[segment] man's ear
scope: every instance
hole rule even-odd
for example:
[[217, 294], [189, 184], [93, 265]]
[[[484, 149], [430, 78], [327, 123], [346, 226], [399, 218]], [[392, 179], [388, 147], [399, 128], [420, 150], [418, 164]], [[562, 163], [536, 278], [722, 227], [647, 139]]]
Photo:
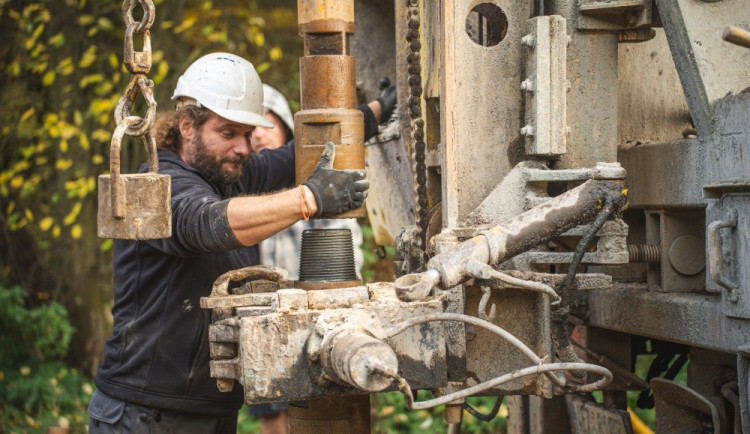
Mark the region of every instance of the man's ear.
[[185, 140], [192, 140], [192, 137], [195, 132], [192, 122], [188, 118], [187, 116], [182, 116], [178, 122], [181, 137]]

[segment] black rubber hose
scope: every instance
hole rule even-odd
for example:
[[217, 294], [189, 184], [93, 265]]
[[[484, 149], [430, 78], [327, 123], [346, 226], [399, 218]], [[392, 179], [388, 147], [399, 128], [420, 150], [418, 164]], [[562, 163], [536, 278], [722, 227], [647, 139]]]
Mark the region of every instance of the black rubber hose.
[[[582, 237], [576, 248], [567, 273], [556, 290], [561, 300], [560, 304], [552, 312], [552, 338], [558, 358], [565, 362], [580, 362], [571, 345], [567, 327], [569, 310], [570, 311], [568, 291], [573, 282], [584, 255], [589, 249], [597, 233], [614, 211], [614, 203], [611, 197], [606, 197], [604, 207], [594, 220], [591, 230]], [[577, 377], [581, 377], [586, 373], [577, 371], [572, 373]]]
[[468, 412], [474, 417], [479, 420], [486, 422], [493, 420], [496, 416], [502, 404], [503, 398], [502, 396], [498, 396], [493, 407], [487, 415], [483, 414], [474, 408], [467, 402], [461, 404], [462, 408]]

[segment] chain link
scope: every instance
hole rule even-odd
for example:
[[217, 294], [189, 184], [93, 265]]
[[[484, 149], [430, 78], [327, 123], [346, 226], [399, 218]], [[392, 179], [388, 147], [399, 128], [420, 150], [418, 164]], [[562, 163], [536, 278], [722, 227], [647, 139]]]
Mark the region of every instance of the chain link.
[[[153, 92], [154, 84], [147, 76], [152, 66], [152, 58], [150, 29], [153, 24], [155, 16], [155, 7], [152, 0], [123, 0], [121, 9], [123, 21], [126, 27], [124, 45], [123, 63], [132, 76], [128, 86], [119, 100], [114, 115], [118, 128], [125, 128], [125, 134], [132, 136], [141, 136], [148, 133], [154, 122], [156, 107], [156, 103]], [[145, 117], [131, 116], [131, 111], [139, 94], [143, 96], [147, 105], [147, 111]], [[142, 51], [136, 51], [134, 47], [134, 34], [142, 34], [143, 42]], [[133, 11], [138, 4], [143, 10], [143, 16], [141, 21], [136, 21], [133, 17]], [[133, 122], [133, 117], [137, 117], [137, 122]]]
[[426, 235], [429, 222], [428, 217], [428, 207], [429, 203], [426, 184], [427, 179], [425, 159], [426, 149], [424, 138], [424, 129], [425, 123], [422, 116], [421, 99], [423, 93], [421, 71], [421, 62], [420, 19], [419, 0], [407, 0], [408, 26], [407, 38], [409, 52], [407, 56], [408, 72], [409, 97], [407, 106], [411, 124], [411, 132], [413, 141], [412, 158], [413, 171], [415, 179], [414, 190], [416, 201], [416, 233], [419, 250], [418, 254], [424, 263], [426, 261]]

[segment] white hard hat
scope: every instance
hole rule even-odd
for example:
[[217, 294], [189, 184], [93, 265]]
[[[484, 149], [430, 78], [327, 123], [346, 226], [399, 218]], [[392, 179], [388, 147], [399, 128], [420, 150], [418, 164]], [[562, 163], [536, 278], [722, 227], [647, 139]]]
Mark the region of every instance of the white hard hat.
[[292, 114], [288, 103], [285, 97], [276, 89], [266, 84], [263, 84], [264, 97], [263, 102], [266, 111], [272, 112], [279, 117], [290, 130], [294, 132], [294, 123]]
[[193, 62], [179, 79], [172, 98], [179, 101], [177, 106], [192, 104], [207, 108], [223, 118], [246, 125], [259, 126], [272, 128], [273, 124], [264, 116], [262, 84], [259, 77], [252, 64], [246, 60], [233, 54], [220, 52], [206, 55]]

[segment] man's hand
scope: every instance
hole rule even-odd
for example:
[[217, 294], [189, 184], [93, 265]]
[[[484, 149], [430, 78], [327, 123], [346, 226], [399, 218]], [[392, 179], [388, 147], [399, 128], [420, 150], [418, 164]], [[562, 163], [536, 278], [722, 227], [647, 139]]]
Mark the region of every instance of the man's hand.
[[332, 142], [328, 142], [313, 173], [307, 181], [303, 183], [311, 190], [315, 198], [318, 210], [315, 216], [327, 217], [336, 215], [349, 210], [357, 208], [363, 205], [369, 188], [369, 182], [366, 178], [365, 170], [337, 170], [332, 168], [335, 155], [335, 149]]

